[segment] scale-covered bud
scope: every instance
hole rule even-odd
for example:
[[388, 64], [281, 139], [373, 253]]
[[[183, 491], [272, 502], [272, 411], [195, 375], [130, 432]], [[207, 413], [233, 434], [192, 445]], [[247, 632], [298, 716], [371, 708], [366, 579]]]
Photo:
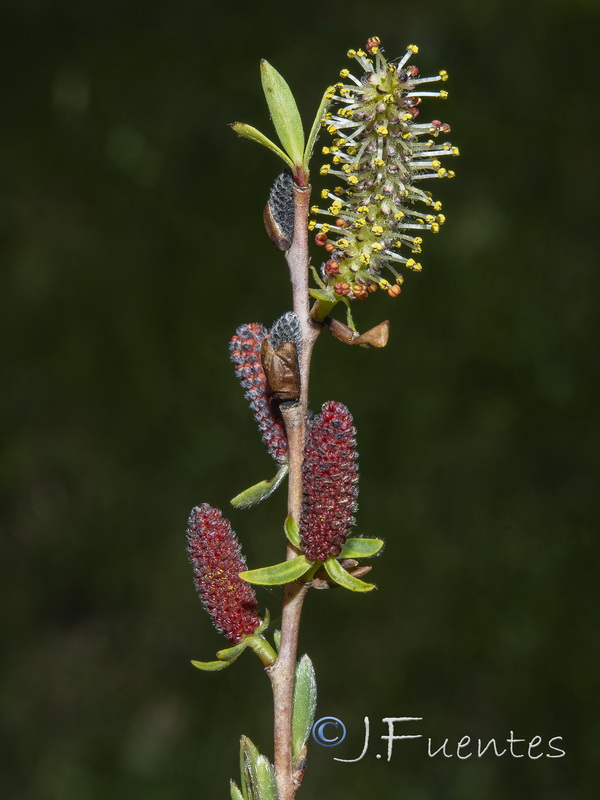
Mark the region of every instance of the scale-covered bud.
[[267, 330], [257, 322], [239, 326], [229, 345], [230, 355], [250, 406], [258, 425], [268, 451], [277, 463], [282, 464], [287, 460], [288, 446], [284, 424], [275, 399], [269, 390], [264, 370], [261, 361], [261, 346], [267, 335]]
[[239, 573], [246, 569], [246, 564], [241, 552], [240, 545], [229, 521], [224, 518], [221, 511], [206, 504], [192, 510], [189, 518], [187, 532], [189, 559], [193, 569], [195, 585], [204, 606], [218, 631], [224, 634], [231, 643], [236, 644], [245, 636], [253, 633], [261, 623], [258, 604], [253, 587], [239, 577]]
[[304, 492], [300, 528], [302, 547], [307, 559], [323, 561], [339, 554], [354, 523], [354, 513], [357, 509], [358, 481], [358, 470], [356, 444], [356, 434], [351, 415], [347, 408], [340, 402], [331, 401], [324, 404], [320, 413], [309, 422], [302, 469]]

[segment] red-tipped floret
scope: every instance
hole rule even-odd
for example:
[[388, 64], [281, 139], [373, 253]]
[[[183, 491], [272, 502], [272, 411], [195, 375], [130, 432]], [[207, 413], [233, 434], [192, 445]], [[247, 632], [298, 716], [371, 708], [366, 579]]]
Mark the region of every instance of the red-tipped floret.
[[256, 323], [243, 324], [238, 328], [229, 345], [231, 359], [234, 363], [236, 372], [245, 391], [245, 396], [249, 403], [259, 427], [264, 442], [271, 456], [280, 464], [286, 461], [288, 448], [284, 424], [276, 404], [268, 389], [266, 377], [261, 362], [261, 345], [267, 334], [266, 328]]
[[238, 576], [246, 567], [245, 560], [241, 554], [240, 545], [235, 534], [219, 509], [204, 504], [193, 509], [190, 515], [187, 528], [188, 554], [194, 573], [194, 581], [203, 604], [218, 631], [224, 634], [231, 643], [236, 644], [246, 635], [252, 634], [261, 622], [258, 604], [253, 587]]
[[333, 401], [323, 404], [322, 411], [309, 422], [302, 470], [304, 491], [300, 530], [304, 553], [310, 561], [323, 561], [329, 557], [339, 555], [354, 521], [353, 513], [357, 510], [358, 480], [358, 471], [355, 430], [350, 412], [342, 403]]

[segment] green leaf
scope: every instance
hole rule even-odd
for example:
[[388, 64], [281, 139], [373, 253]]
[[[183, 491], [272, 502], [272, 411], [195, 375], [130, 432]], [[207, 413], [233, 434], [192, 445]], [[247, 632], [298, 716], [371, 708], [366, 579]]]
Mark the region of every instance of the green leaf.
[[247, 787], [248, 800], [258, 800], [257, 786], [258, 782], [257, 777], [257, 763], [260, 755], [256, 747], [248, 737], [242, 735], [240, 742], [242, 753], [244, 779]]
[[273, 142], [267, 137], [255, 128], [245, 123], [236, 122], [229, 125], [236, 133], [242, 137], [258, 143], [269, 149], [278, 155], [287, 165], [293, 169], [294, 165], [288, 156]]
[[293, 517], [291, 515], [287, 516], [284, 524], [284, 528], [286, 536], [290, 542], [290, 543], [299, 548], [301, 543], [298, 526]]
[[273, 767], [265, 756], [261, 755], [257, 758], [255, 766], [256, 780], [255, 787], [257, 791], [258, 800], [277, 800], [277, 792]]
[[252, 584], [265, 585], [279, 585], [291, 582], [303, 575], [311, 566], [311, 562], [309, 562], [303, 554], [290, 560], [271, 566], [248, 571], [240, 572], [239, 577]]
[[343, 587], [352, 591], [361, 592], [365, 592], [370, 591], [375, 588], [375, 585], [364, 582], [352, 576], [347, 572], [343, 568], [335, 558], [330, 557], [324, 562], [324, 566], [330, 578]]
[[295, 167], [303, 164], [304, 142], [304, 135], [301, 118], [294, 98], [289, 86], [283, 78], [264, 58], [261, 62], [261, 77], [263, 89], [267, 102], [273, 123], [284, 149], [291, 159]]
[[231, 662], [237, 658], [238, 658], [248, 645], [248, 643], [245, 638], [239, 643], [229, 648], [223, 649], [217, 652], [217, 658], [222, 661], [227, 661]]
[[246, 799], [236, 784], [232, 779], [230, 782], [230, 786], [231, 800], [246, 800]]
[[384, 544], [383, 540], [375, 538], [357, 538], [348, 538], [337, 558], [355, 558], [355, 559], [372, 557], [380, 551]]
[[314, 720], [317, 696], [316, 679], [313, 665], [308, 655], [304, 655], [298, 662], [296, 669], [294, 692], [292, 728], [292, 761], [295, 762], [307, 741], [311, 731]]
[[191, 662], [193, 666], [200, 670], [205, 671], [219, 671], [229, 666], [235, 659], [228, 661], [220, 661], [222, 660], [208, 662], [204, 662], [193, 660]]
[[331, 87], [328, 87], [325, 92], [315, 118], [307, 141], [303, 159], [303, 165], [304, 169], [308, 174], [309, 168], [309, 163], [321, 126], [323, 117], [326, 112], [330, 102], [330, 97], [328, 96], [331, 92]]
[[246, 776], [245, 761], [245, 743], [244, 741], [246, 737], [242, 736], [240, 740], [239, 760], [239, 764], [241, 781], [241, 787], [244, 800], [249, 800]]
[[264, 480], [252, 486], [235, 496], [230, 502], [235, 508], [248, 508], [257, 504], [271, 495], [276, 490], [288, 473], [289, 467], [286, 462], [279, 469], [277, 473], [272, 479]]

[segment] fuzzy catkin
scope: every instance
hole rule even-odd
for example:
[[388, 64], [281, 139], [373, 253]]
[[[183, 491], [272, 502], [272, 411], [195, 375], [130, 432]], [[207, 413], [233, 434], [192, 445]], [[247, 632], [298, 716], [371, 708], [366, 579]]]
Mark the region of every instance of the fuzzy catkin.
[[300, 528], [302, 547], [307, 558], [311, 561], [323, 561], [329, 557], [339, 555], [354, 521], [354, 513], [357, 509], [358, 481], [358, 469], [355, 430], [350, 412], [341, 402], [330, 401], [324, 404], [320, 413], [311, 420], [308, 427], [302, 470], [303, 480], [303, 501]]
[[276, 404], [268, 389], [267, 381], [261, 361], [261, 344], [268, 335], [265, 327], [257, 323], [239, 325], [229, 344], [230, 357], [234, 364], [236, 373], [245, 391], [245, 396], [257, 422], [264, 442], [269, 453], [277, 463], [282, 464], [287, 460], [288, 446], [284, 424]]
[[194, 573], [194, 581], [199, 595], [217, 630], [235, 645], [246, 635], [252, 634], [261, 622], [258, 603], [253, 587], [239, 577], [239, 573], [246, 569], [246, 564], [241, 552], [240, 545], [229, 521], [224, 518], [221, 511], [206, 504], [192, 509], [187, 526], [188, 554]]

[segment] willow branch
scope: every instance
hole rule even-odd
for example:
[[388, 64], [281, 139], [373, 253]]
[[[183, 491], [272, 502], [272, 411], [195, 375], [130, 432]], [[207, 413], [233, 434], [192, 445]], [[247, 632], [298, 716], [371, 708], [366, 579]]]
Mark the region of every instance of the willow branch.
[[[322, 327], [310, 319], [308, 287], [308, 222], [310, 187], [301, 187], [294, 185], [295, 229], [293, 243], [286, 256], [290, 272], [293, 295], [293, 309], [299, 319], [301, 328], [301, 342], [299, 361], [301, 392], [299, 402], [290, 407], [282, 407], [288, 442], [289, 468], [288, 512], [298, 523], [301, 515], [302, 497], [302, 461], [306, 430], [310, 365], [313, 348]], [[292, 720], [294, 684], [299, 628], [303, 603], [307, 590], [307, 584], [294, 582], [284, 586], [280, 649], [276, 663], [268, 670], [272, 685], [274, 701], [274, 763], [279, 800], [293, 800], [299, 785], [293, 781], [292, 746]], [[299, 552], [289, 543], [286, 556], [288, 560], [297, 556]]]

